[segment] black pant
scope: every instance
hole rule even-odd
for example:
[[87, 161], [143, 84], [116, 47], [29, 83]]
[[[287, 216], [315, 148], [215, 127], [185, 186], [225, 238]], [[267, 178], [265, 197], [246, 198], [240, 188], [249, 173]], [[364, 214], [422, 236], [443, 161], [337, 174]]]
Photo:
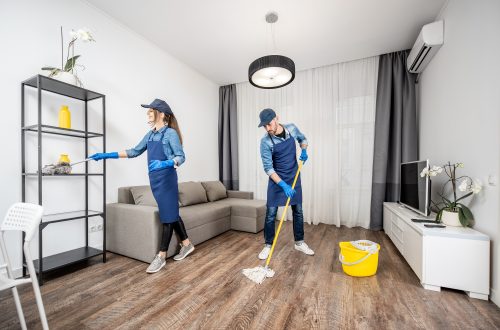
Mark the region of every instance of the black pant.
[[178, 221], [173, 223], [164, 223], [163, 226], [162, 234], [162, 238], [160, 246], [160, 252], [166, 252], [168, 249], [173, 232], [174, 229], [177, 234], [178, 234], [181, 241], [185, 241], [188, 237], [184, 224], [181, 217], [179, 217]]

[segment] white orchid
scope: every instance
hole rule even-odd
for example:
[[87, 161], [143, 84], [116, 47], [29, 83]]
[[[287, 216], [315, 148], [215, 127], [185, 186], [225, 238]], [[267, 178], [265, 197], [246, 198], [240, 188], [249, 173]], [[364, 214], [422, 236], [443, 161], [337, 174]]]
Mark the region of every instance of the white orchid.
[[[61, 72], [69, 72], [76, 75], [75, 66], [77, 66], [76, 62], [80, 55], [74, 55], [74, 46], [76, 41], [80, 40], [84, 42], [88, 42], [95, 41], [90, 30], [86, 28], [82, 28], [77, 30], [71, 30], [69, 33], [71, 37], [71, 40], [68, 45], [67, 49], [66, 64], [61, 63], [61, 68], [51, 67], [43, 67], [42, 70], [49, 70], [50, 72], [49, 77], [52, 77], [56, 75]], [[64, 52], [62, 50], [62, 54], [61, 58], [65, 57], [64, 56]], [[62, 37], [61, 39], [61, 45], [63, 42]], [[61, 37], [62, 35], [62, 26], [61, 28]]]
[[468, 190], [467, 187], [468, 189], [468, 180], [466, 177], [461, 183], [458, 188], [460, 190], [458, 191], [464, 192]]
[[81, 40], [85, 42], [95, 41], [90, 30], [86, 28], [81, 28], [76, 31], [72, 30], [70, 32], [70, 36], [71, 36], [73, 40]]
[[432, 177], [433, 177], [442, 172], [442, 167], [433, 165], [432, 168], [426, 167], [421, 171], [420, 176], [423, 177], [427, 176]]
[[473, 193], [474, 194], [478, 194], [482, 189], [482, 183], [477, 178], [472, 184], [471, 190]]
[[442, 167], [438, 166], [436, 166], [434, 165], [429, 172], [430, 177], [431, 176], [435, 176], [443, 171]]
[[[464, 200], [480, 193], [482, 189], [482, 185], [481, 181], [465, 175], [461, 176], [457, 176], [456, 173], [457, 169], [464, 168], [464, 164], [460, 162], [454, 163], [449, 162], [441, 166], [435, 166], [424, 168], [419, 175], [422, 177], [433, 177], [440, 173], [444, 172], [449, 178], [443, 185], [440, 192], [437, 193], [441, 197], [442, 201], [437, 203], [432, 201], [437, 210], [436, 220], [440, 221], [444, 211], [453, 212], [457, 212], [460, 222], [464, 226], [468, 226], [472, 224], [474, 219], [473, 215], [469, 207], [464, 204]], [[452, 191], [450, 193], [448, 184], [451, 184]], [[457, 190], [461, 192], [461, 194], [457, 194]]]

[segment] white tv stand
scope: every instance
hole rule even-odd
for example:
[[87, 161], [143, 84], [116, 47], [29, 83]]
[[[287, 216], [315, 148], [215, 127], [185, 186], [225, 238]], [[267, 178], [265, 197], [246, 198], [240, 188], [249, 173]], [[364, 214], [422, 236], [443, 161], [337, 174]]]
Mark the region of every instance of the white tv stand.
[[[426, 218], [396, 203], [384, 203], [383, 216], [383, 226], [384, 230], [420, 280], [423, 287], [428, 290], [440, 291], [441, 287], [463, 290], [472, 298], [488, 300], [490, 276], [490, 242], [489, 237], [473, 229], [461, 227], [429, 228], [425, 227], [423, 223], [416, 223], [410, 219], [426, 219]], [[428, 217], [431, 221], [435, 217]]]

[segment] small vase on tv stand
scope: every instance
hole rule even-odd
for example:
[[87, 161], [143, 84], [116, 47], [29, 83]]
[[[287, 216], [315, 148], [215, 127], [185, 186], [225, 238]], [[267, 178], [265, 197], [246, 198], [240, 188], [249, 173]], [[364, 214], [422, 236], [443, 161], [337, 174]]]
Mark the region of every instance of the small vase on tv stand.
[[461, 227], [462, 225], [459, 220], [458, 212], [443, 210], [441, 218], [442, 223], [443, 223], [448, 226]]

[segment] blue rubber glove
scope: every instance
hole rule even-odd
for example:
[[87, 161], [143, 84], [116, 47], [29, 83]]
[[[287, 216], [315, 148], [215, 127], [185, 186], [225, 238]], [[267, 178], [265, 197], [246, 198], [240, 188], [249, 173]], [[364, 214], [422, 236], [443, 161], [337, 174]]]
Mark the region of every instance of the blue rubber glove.
[[299, 158], [299, 160], [303, 161], [304, 165], [306, 161], [307, 161], [308, 157], [306, 149], [302, 149], [301, 154]]
[[149, 172], [156, 171], [166, 168], [173, 168], [175, 164], [173, 160], [167, 160], [163, 161], [157, 160], [153, 160], [151, 161], [150, 162], [148, 167], [149, 171]]
[[281, 180], [278, 184], [283, 190], [285, 194], [288, 198], [292, 198], [295, 194], [296, 192], [295, 190], [291, 188], [292, 187], [285, 182], [286, 181]]
[[112, 152], [108, 153], [96, 153], [88, 157], [96, 161], [97, 161], [104, 159], [111, 159], [109, 158], [115, 159], [119, 158], [119, 156], [118, 152]]

